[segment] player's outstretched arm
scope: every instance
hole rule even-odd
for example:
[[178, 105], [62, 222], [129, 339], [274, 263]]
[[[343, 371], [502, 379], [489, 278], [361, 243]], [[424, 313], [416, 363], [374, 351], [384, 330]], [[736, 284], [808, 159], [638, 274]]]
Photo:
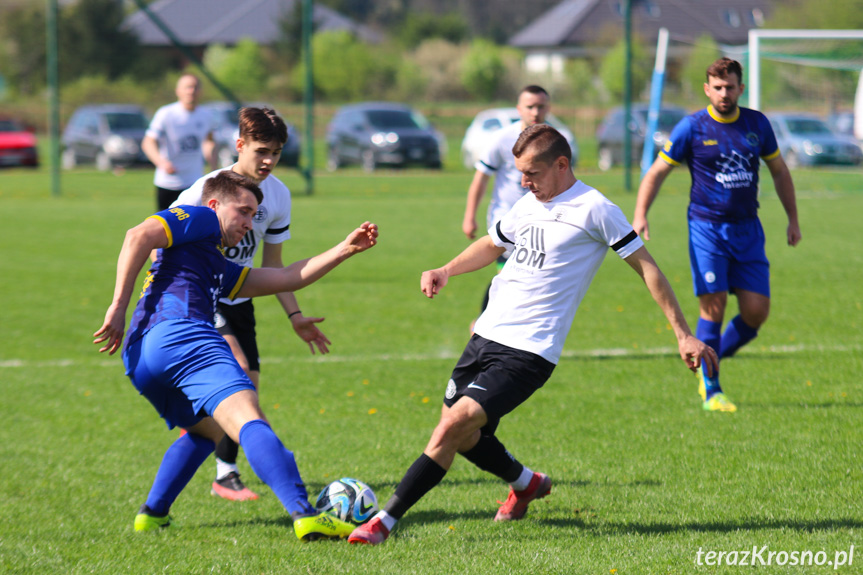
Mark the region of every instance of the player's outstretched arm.
[[352, 256], [367, 250], [377, 244], [378, 228], [376, 224], [365, 222], [349, 234], [345, 240], [323, 253], [313, 257], [299, 261], [281, 269], [269, 268], [259, 268], [251, 269], [237, 297], [252, 297], [275, 294], [287, 291], [295, 291], [307, 286], [321, 278], [338, 265]]
[[99, 351], [114, 354], [122, 344], [125, 328], [125, 316], [138, 275], [153, 250], [168, 246], [168, 237], [163, 225], [156, 219], [149, 218], [136, 227], [128, 230], [118, 260], [113, 300], [107, 311], [103, 325], [94, 334], [94, 344], [106, 343]]
[[656, 302], [663, 311], [671, 326], [678, 341], [679, 352], [681, 357], [689, 369], [696, 373], [702, 362], [707, 365], [708, 375], [712, 376], [718, 369], [718, 358], [714, 350], [693, 336], [675, 295], [667, 279], [644, 246], [625, 259], [625, 260], [640, 276]]
[[421, 291], [429, 298], [433, 298], [447, 284], [449, 277], [478, 270], [494, 262], [498, 257], [504, 253], [505, 249], [495, 245], [489, 236], [484, 236], [474, 242], [461, 253], [443, 267], [423, 272], [421, 279]]
[[645, 241], [649, 241], [649, 229], [647, 215], [649, 209], [656, 197], [664, 180], [674, 167], [658, 157], [640, 182], [633, 220], [633, 228]]

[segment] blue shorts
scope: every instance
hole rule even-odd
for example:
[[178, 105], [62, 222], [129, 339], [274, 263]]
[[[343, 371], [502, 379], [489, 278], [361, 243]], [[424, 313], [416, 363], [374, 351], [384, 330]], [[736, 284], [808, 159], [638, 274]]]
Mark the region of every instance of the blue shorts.
[[191, 427], [212, 414], [216, 407], [227, 397], [244, 389], [255, 390], [254, 385], [237, 362], [224, 338], [209, 324], [188, 320], [170, 320], [156, 324], [144, 336], [128, 345], [123, 352], [123, 359], [127, 374], [138, 391], [148, 399], [170, 428], [177, 426], [184, 428]]
[[769, 264], [765, 251], [765, 237], [760, 221], [756, 219], [735, 223], [719, 223], [689, 219], [689, 247], [695, 296], [742, 289], [770, 297], [769, 275]]

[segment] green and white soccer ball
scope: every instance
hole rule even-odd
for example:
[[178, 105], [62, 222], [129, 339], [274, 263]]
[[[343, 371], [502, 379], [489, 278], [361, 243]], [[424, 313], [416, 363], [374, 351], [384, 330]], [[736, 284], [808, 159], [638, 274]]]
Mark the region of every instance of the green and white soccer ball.
[[371, 488], [366, 484], [358, 480], [350, 478], [341, 478], [325, 487], [318, 495], [315, 506], [318, 511], [328, 513], [343, 521], [356, 525], [360, 525], [371, 519], [379, 510], [376, 496]]

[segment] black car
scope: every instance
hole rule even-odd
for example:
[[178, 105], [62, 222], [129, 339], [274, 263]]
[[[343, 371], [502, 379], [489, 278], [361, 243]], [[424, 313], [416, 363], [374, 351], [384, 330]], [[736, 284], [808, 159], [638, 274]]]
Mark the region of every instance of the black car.
[[372, 171], [379, 165], [401, 166], [416, 164], [432, 168], [440, 168], [442, 163], [441, 144], [442, 138], [421, 114], [408, 106], [394, 103], [370, 102], [345, 106], [339, 109], [327, 129], [327, 168], [332, 171], [347, 164], [359, 164], [367, 171]]
[[[200, 107], [209, 110], [214, 117], [216, 126], [214, 133], [215, 151], [220, 166], [225, 167], [235, 163], [238, 158], [236, 147], [236, 142], [239, 137], [238, 118], [240, 107], [230, 102], [224, 101], [203, 103]], [[281, 153], [279, 165], [286, 167], [297, 167], [299, 164], [301, 145], [299, 133], [293, 125], [287, 122], [288, 139]], [[248, 104], [255, 107], [271, 107], [265, 104]]]
[[[624, 107], [613, 108], [607, 115], [597, 130], [598, 160], [598, 167], [604, 171], [609, 169], [614, 165], [623, 164], [624, 132]], [[648, 121], [648, 104], [633, 104], [631, 108], [631, 118], [629, 124], [629, 130], [632, 135], [631, 140], [632, 162], [637, 165], [641, 161]], [[651, 136], [654, 142], [654, 155], [661, 150], [674, 126], [688, 114], [683, 108], [663, 106], [660, 110], [657, 129]]]
[[140, 147], [149, 123], [148, 117], [142, 108], [132, 105], [121, 105], [107, 104], [82, 106], [75, 111], [67, 125], [62, 137], [63, 150], [62, 163], [64, 168], [69, 169], [81, 163], [95, 163], [98, 170], [107, 171], [116, 166], [126, 166], [138, 163], [145, 164], [150, 162]]

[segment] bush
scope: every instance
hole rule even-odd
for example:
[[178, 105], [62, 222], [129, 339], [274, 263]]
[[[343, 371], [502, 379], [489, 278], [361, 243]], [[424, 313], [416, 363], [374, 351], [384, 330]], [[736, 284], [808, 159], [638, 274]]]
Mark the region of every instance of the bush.
[[[613, 100], [619, 101], [623, 98], [625, 87], [625, 42], [621, 39], [606, 55], [600, 64], [599, 75], [607, 92]], [[646, 86], [652, 70], [650, 59], [646, 55], [646, 51], [641, 42], [633, 40], [632, 44], [631, 65], [631, 90], [634, 99], [642, 93]]]
[[466, 46], [456, 45], [441, 39], [434, 39], [423, 42], [412, 56], [413, 60], [422, 72], [426, 83], [425, 98], [431, 101], [440, 100], [455, 101], [467, 98], [468, 94], [461, 80], [461, 71], [462, 59], [467, 51]]
[[498, 47], [491, 42], [481, 39], [473, 41], [462, 65], [461, 78], [467, 91], [477, 99], [486, 102], [492, 101], [496, 96], [506, 74], [506, 70]]

